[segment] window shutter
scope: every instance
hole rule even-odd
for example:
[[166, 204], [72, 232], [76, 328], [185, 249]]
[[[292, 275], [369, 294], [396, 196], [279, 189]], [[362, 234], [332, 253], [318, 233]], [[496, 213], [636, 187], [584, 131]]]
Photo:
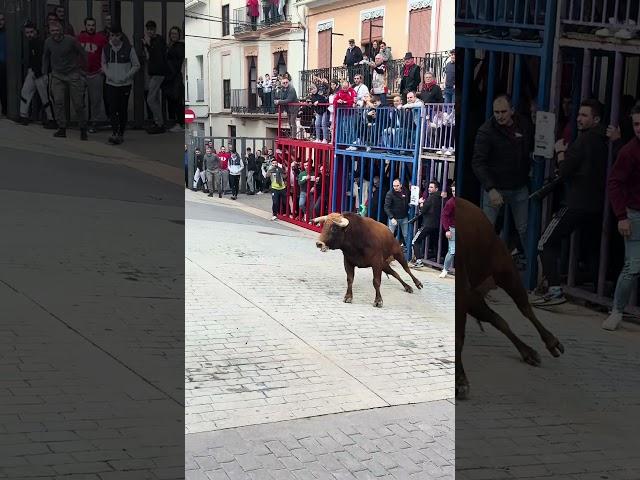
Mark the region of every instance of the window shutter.
[[317, 68], [329, 68], [331, 63], [331, 37], [332, 29], [328, 29], [318, 33], [318, 63]]
[[412, 52], [415, 57], [423, 57], [425, 53], [430, 52], [431, 21], [432, 9], [430, 8], [423, 8], [425, 9], [414, 10], [410, 11], [409, 26], [409, 38], [408, 51]]

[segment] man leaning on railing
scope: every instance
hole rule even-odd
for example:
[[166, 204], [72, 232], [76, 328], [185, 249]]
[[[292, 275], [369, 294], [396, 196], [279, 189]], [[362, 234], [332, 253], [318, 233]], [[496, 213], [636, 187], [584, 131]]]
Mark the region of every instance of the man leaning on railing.
[[287, 113], [290, 129], [290, 137], [295, 139], [297, 131], [297, 120], [298, 106], [293, 105], [291, 106], [287, 106], [290, 104], [299, 102], [295, 88], [290, 83], [288, 77], [283, 77], [281, 81], [281, 86], [279, 98], [275, 101], [275, 105], [279, 106], [284, 105], [285, 107], [280, 109], [280, 113], [285, 110]]

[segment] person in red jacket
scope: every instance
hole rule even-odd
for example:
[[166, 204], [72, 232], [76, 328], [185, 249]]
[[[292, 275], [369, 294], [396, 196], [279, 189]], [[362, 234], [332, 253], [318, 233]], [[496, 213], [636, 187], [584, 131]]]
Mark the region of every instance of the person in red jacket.
[[101, 65], [102, 53], [103, 49], [107, 43], [107, 39], [102, 32], [96, 32], [96, 20], [91, 17], [87, 17], [84, 21], [85, 29], [77, 37], [78, 41], [86, 52], [87, 56], [86, 79], [89, 104], [89, 133], [95, 133], [97, 122], [107, 122], [104, 103], [104, 76]]
[[218, 190], [219, 197], [223, 197], [221, 196], [224, 195], [225, 191], [229, 191], [230, 188], [229, 183], [229, 161], [231, 157], [231, 153], [227, 151], [225, 146], [223, 144], [220, 149], [218, 156], [220, 159], [220, 165], [221, 181]]
[[336, 121], [341, 117], [342, 127], [339, 133], [336, 134], [337, 142], [350, 145], [349, 150], [355, 150], [356, 148], [351, 145], [355, 132], [355, 128], [356, 112], [344, 111], [342, 112], [340, 117], [338, 115], [338, 108], [353, 107], [356, 101], [357, 96], [356, 91], [352, 88], [350, 83], [346, 80], [342, 82], [342, 87], [337, 91], [333, 100], [333, 103]]
[[608, 183], [609, 197], [613, 211], [618, 221], [618, 231], [624, 237], [625, 249], [625, 259], [623, 268], [619, 276], [615, 289], [612, 312], [602, 325], [605, 330], [615, 330], [621, 322], [623, 313], [630, 299], [633, 289], [640, 274], [640, 106], [636, 105], [631, 111], [632, 123], [635, 137], [621, 149], [609, 175]]
[[[448, 240], [448, 250], [445, 257], [443, 269], [439, 277], [444, 279], [453, 265], [455, 253], [455, 181], [451, 186], [452, 197], [445, 203], [441, 216], [441, 224], [446, 236]], [[443, 195], [446, 193], [443, 190]]]

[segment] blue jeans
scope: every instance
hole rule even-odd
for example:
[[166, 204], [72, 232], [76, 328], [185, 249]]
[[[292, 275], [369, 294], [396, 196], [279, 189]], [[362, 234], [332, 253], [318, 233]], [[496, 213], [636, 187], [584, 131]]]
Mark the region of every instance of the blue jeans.
[[[509, 190], [497, 189], [503, 198], [504, 204], [510, 206], [516, 228], [520, 237], [522, 248], [526, 254], [527, 246], [528, 207], [528, 198], [529, 196], [528, 187], [525, 186], [515, 190]], [[501, 207], [495, 207], [490, 204], [489, 194], [483, 189], [483, 211], [494, 226], [496, 221]]]
[[624, 238], [625, 246], [625, 258], [624, 265], [618, 279], [614, 295], [614, 310], [618, 312], [622, 313], [629, 302], [633, 289], [640, 274], [640, 211], [628, 210], [628, 218], [631, 224], [631, 235]]
[[444, 100], [445, 103], [455, 103], [455, 89], [456, 88], [446, 87], [443, 92]]
[[407, 217], [400, 219], [396, 219], [398, 224], [393, 225], [390, 219], [388, 223], [388, 227], [395, 236], [396, 229], [399, 225], [401, 231], [404, 242], [405, 248], [404, 247], [405, 257], [410, 241], [408, 238], [408, 231], [409, 223]]
[[323, 140], [329, 141], [329, 112], [325, 111], [323, 114], [315, 113], [315, 131], [317, 140]]
[[455, 253], [455, 227], [450, 227], [451, 237], [448, 241], [448, 249], [447, 253], [445, 257], [443, 269], [445, 271], [449, 271], [453, 264]]
[[300, 192], [299, 201], [298, 203], [299, 209], [303, 214], [306, 213], [306, 200], [307, 194], [306, 187], [300, 187], [303, 188]]

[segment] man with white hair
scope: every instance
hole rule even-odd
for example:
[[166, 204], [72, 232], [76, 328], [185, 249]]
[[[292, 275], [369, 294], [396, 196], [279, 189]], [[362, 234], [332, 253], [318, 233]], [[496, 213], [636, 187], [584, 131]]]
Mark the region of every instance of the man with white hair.
[[369, 63], [369, 67], [373, 69], [372, 86], [371, 92], [379, 97], [382, 106], [387, 107], [387, 89], [385, 75], [386, 77], [386, 66], [384, 62], [384, 56], [379, 52], [375, 57], [375, 61]]

